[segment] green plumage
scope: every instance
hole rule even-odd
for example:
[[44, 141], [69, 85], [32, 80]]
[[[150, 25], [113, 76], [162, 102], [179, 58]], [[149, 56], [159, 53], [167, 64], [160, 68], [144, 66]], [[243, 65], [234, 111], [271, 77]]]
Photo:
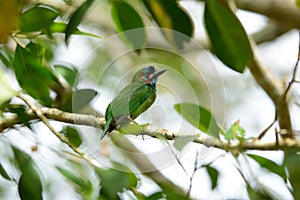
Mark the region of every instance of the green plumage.
[[133, 120], [137, 118], [140, 114], [146, 111], [154, 102], [156, 98], [156, 85], [157, 77], [167, 70], [155, 71], [154, 67], [150, 66], [143, 69], [137, 72], [134, 76], [131, 84], [127, 85], [112, 101], [108, 106], [106, 110], [105, 116], [106, 122], [101, 139], [109, 132], [113, 131], [117, 126], [121, 126], [129, 123]]

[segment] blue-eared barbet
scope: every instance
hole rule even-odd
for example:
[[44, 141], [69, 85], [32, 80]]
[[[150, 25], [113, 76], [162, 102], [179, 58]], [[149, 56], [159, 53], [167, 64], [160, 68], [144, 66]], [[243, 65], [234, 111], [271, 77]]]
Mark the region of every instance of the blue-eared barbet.
[[106, 122], [101, 139], [109, 132], [113, 131], [116, 127], [120, 126], [120, 127], [131, 122], [148, 109], [154, 102], [156, 98], [156, 84], [158, 77], [166, 71], [166, 69], [161, 70], [157, 70], [152, 66], [148, 66], [136, 72], [133, 77], [131, 83], [121, 90], [121, 91], [111, 102], [108, 106], [106, 110], [105, 117]]

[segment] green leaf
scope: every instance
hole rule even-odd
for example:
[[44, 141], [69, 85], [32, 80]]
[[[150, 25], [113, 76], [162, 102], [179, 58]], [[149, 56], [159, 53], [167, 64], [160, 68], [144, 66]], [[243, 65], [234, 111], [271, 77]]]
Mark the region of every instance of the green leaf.
[[205, 167], [211, 180], [211, 188], [212, 190], [216, 188], [218, 181], [219, 172], [214, 168], [209, 165], [206, 165]]
[[241, 127], [239, 123], [239, 120], [237, 121], [233, 124], [231, 126], [227, 131], [225, 134], [225, 139], [229, 141], [234, 139], [238, 139], [240, 141], [244, 141], [245, 139], [245, 132], [244, 128]]
[[54, 20], [58, 15], [58, 12], [57, 12], [51, 8], [45, 7], [36, 6], [26, 11], [21, 15], [19, 27], [22, 32], [29, 32], [40, 31], [48, 33], [50, 27]]
[[283, 180], [287, 181], [287, 177], [285, 171], [284, 166], [281, 166], [276, 163], [275, 162], [264, 157], [253, 154], [249, 154], [249, 153], [246, 155], [253, 159], [260, 164], [261, 167], [265, 168], [270, 171], [278, 175], [283, 178]]
[[[117, 31], [120, 35], [122, 40], [131, 48], [138, 51], [139, 50], [144, 46], [146, 36], [142, 19], [138, 13], [129, 4], [124, 1], [114, 1], [112, 5], [112, 14], [115, 25], [116, 25]], [[137, 30], [132, 30], [135, 29]]]
[[67, 137], [70, 143], [71, 143], [76, 147], [78, 147], [82, 144], [82, 140], [79, 133], [76, 128], [75, 128], [71, 126], [67, 126], [60, 132], [66, 136], [64, 137]]
[[72, 96], [73, 101], [72, 106], [73, 104], [73, 110], [78, 110], [89, 104], [97, 95], [98, 94], [97, 91], [96, 91], [92, 89], [78, 89], [80, 90], [75, 90], [73, 93], [73, 98]]
[[196, 136], [181, 136], [179, 137], [175, 137], [173, 146], [178, 150], [181, 151], [188, 143], [193, 141], [195, 137]]
[[66, 29], [65, 32], [65, 42], [68, 43], [68, 41], [72, 33], [73, 34], [77, 29], [77, 27], [81, 22], [84, 16], [89, 8], [93, 2], [95, 0], [87, 0], [79, 7], [78, 7], [76, 11], [71, 16]]
[[249, 199], [252, 200], [273, 200], [274, 198], [268, 194], [262, 191], [252, 188], [249, 183], [248, 183], [246, 188], [248, 193]]
[[[53, 22], [51, 26], [49, 32], [51, 33], [49, 34], [60, 33], [65, 33], [67, 28], [67, 26], [68, 24], [61, 22]], [[88, 36], [93, 37], [100, 39], [101, 37], [92, 33], [84, 32], [80, 30], [77, 28], [76, 27], [72, 34]]]
[[13, 64], [15, 72], [16, 77], [20, 85], [24, 91], [28, 92], [28, 94], [37, 99], [44, 105], [51, 106], [52, 100], [49, 93], [51, 88], [54, 88], [60, 85], [58, 80], [53, 71], [48, 67], [44, 65], [45, 49], [41, 46], [37, 44], [30, 42], [24, 49], [22, 46], [18, 45], [15, 52], [14, 62]]
[[212, 190], [215, 189], [218, 183], [219, 172], [214, 168], [209, 165], [205, 165], [204, 167], [205, 167], [209, 176], [211, 180], [211, 188]]
[[123, 126], [121, 126], [119, 130], [123, 133], [126, 134], [137, 135], [143, 133], [144, 129], [145, 131], [145, 126], [136, 124], [127, 124]]
[[203, 132], [214, 137], [219, 137], [220, 128], [217, 124], [216, 120], [215, 119], [209, 111], [201, 106], [190, 103], [180, 103], [182, 104], [178, 104], [174, 105], [174, 109], [182, 116], [191, 124]]
[[[101, 181], [100, 183], [102, 187], [100, 192], [100, 196], [106, 199], [115, 200], [119, 199], [118, 194], [118, 193], [123, 191], [123, 189], [124, 189], [137, 186], [137, 177], [131, 172], [120, 171], [115, 169], [106, 169], [96, 168], [95, 173], [100, 177]], [[121, 164], [118, 164], [118, 170]], [[127, 167], [126, 171], [130, 170]], [[121, 166], [122, 168], [126, 167], [125, 166]]]
[[89, 107], [89, 103], [97, 96], [98, 92], [92, 89], [80, 89], [70, 92], [69, 94], [65, 95], [62, 103], [59, 107], [59, 109], [60, 109], [67, 112], [78, 112], [82, 111], [83, 108], [87, 108], [88, 105]]
[[16, 91], [11, 88], [10, 85], [10, 81], [8, 77], [6, 72], [1, 69], [0, 70], [0, 102], [0, 107], [9, 101], [10, 101], [10, 99], [16, 95]]
[[3, 167], [1, 163], [0, 166], [0, 173], [2, 177], [8, 180], [12, 180], [9, 176], [6, 171]]
[[31, 120], [25, 112], [26, 108], [24, 105], [10, 105], [6, 108], [11, 112], [16, 113], [20, 122], [26, 126], [31, 129], [30, 124], [30, 120]]
[[146, 7], [158, 25], [163, 28], [162, 32], [171, 44], [175, 44], [177, 48], [182, 49], [185, 43], [189, 42], [190, 38], [193, 34], [194, 26], [190, 17], [184, 9], [179, 5], [177, 1], [171, 0], [143, 0]]
[[17, 165], [21, 170], [22, 171], [26, 168], [26, 164], [31, 160], [30, 156], [26, 153], [17, 148], [18, 147], [13, 146], [12, 147], [14, 154], [15, 160]]
[[298, 166], [300, 166], [300, 156], [299, 152], [297, 148], [293, 149], [289, 149], [291, 150], [285, 152], [284, 155], [284, 162], [283, 164], [286, 169], [289, 176], [288, 175], [289, 184], [293, 187], [290, 189], [292, 196], [293, 194], [294, 199], [300, 199], [300, 193], [298, 192], [298, 188], [300, 188], [300, 175], [299, 171]]
[[84, 108], [86, 108], [89, 104], [95, 97], [98, 94], [97, 91], [96, 91], [92, 89], [80, 89], [70, 92], [69, 94], [65, 95], [62, 103], [59, 107], [59, 109], [60, 109], [67, 112], [79, 112]]
[[250, 62], [252, 58], [252, 51], [251, 46], [246, 33], [242, 25], [236, 16], [232, 11], [225, 0], [209, 0], [205, 2], [204, 18], [205, 26], [213, 48], [214, 52], [219, 59], [226, 65], [233, 70], [242, 73]]
[[34, 199], [37, 200], [41, 199], [42, 200], [42, 183], [40, 175], [33, 165], [28, 163], [27, 167], [26, 165], [26, 170], [22, 171], [22, 174], [19, 181], [18, 185], [18, 189], [20, 197], [23, 200], [30, 200]]
[[245, 177], [239, 168], [236, 168], [237, 170], [240, 174], [246, 184], [246, 187], [248, 194], [250, 200], [270, 200], [274, 198], [271, 197], [267, 194], [259, 189], [259, 190], [252, 188], [250, 184]]
[[78, 175], [71, 171], [58, 166], [56, 166], [56, 169], [68, 180], [75, 185], [77, 190], [80, 191], [85, 191], [89, 187], [86, 182], [86, 181], [81, 178]]
[[12, 147], [14, 154], [16, 163], [22, 173], [18, 183], [18, 189], [20, 197], [23, 200], [30, 200], [35, 199], [37, 200], [42, 199], [42, 181], [39, 173], [36, 168], [36, 167], [33, 162], [29, 155], [16, 147], [12, 146]]
[[164, 193], [162, 192], [156, 192], [150, 195], [151, 196], [146, 197], [146, 200], [153, 200], [164, 199]]
[[55, 72], [56, 70], [60, 75], [64, 77], [67, 82], [68, 82], [70, 86], [75, 86], [76, 79], [78, 75], [78, 70], [72, 66], [68, 67], [63, 65], [54, 65]]

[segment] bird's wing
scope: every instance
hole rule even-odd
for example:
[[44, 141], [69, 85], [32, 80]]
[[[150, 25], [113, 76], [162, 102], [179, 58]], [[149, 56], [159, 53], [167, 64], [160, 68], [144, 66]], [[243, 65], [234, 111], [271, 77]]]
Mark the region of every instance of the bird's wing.
[[[105, 116], [106, 122], [104, 126], [103, 133], [101, 137], [101, 139], [109, 132], [111, 132], [117, 125], [123, 121], [126, 116], [129, 116], [129, 111], [126, 110], [126, 104], [128, 108], [128, 102], [130, 101], [125, 99], [129, 99], [129, 96], [125, 95], [120, 96], [120, 94], [117, 96], [116, 96], [108, 106], [106, 110]], [[128, 90], [125, 87], [123, 90], [125, 89]]]
[[108, 132], [115, 128], [118, 124], [120, 125], [124, 123], [130, 119], [134, 119], [150, 107], [154, 101], [156, 96], [154, 89], [149, 86], [145, 84], [136, 83], [132, 83], [127, 86], [120, 92], [118, 96], [115, 97], [109, 105], [106, 110], [105, 119], [106, 117], [106, 123], [104, 127], [103, 136]]
[[129, 103], [129, 111], [131, 119], [134, 119], [144, 112], [152, 105], [155, 100], [156, 96], [155, 91], [151, 86], [145, 84], [140, 87], [136, 89], [134, 93], [131, 97]]
[[[113, 100], [110, 104], [110, 108], [108, 107], [106, 114], [106, 118], [112, 117], [116, 123], [123, 121], [124, 119], [129, 117], [131, 112], [135, 109], [137, 105], [134, 105], [132, 100], [136, 95], [140, 93], [140, 90], [142, 90], [144, 84], [137, 83], [132, 83], [125, 87]], [[143, 101], [145, 100], [140, 100]]]

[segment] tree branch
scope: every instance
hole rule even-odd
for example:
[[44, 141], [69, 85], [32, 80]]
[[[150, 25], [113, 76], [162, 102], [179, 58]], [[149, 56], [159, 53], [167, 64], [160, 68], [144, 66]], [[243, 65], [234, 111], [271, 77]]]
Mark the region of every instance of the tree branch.
[[288, 104], [285, 94], [285, 88], [284, 84], [275, 77], [273, 73], [271, 73], [267, 67], [262, 64], [259, 59], [257, 55], [257, 48], [255, 42], [251, 41], [253, 52], [253, 58], [251, 62], [248, 67], [252, 75], [256, 81], [262, 88], [272, 100], [276, 108], [276, 113], [279, 124], [281, 130], [286, 130], [285, 134], [281, 134], [285, 138], [295, 138], [292, 131], [292, 127], [290, 115]]
[[264, 1], [258, 0], [235, 0], [235, 2], [238, 8], [259, 14], [261, 14], [272, 19], [277, 22], [283, 27], [295, 28], [300, 29], [300, 14], [299, 10], [296, 6], [296, 4], [294, 0], [284, 0], [286, 1], [278, 0], [262, 0]]
[[[300, 141], [295, 139], [279, 140], [278, 143], [274, 142], [251, 141], [237, 142], [231, 142], [223, 141], [216, 138], [206, 137], [203, 135], [196, 136], [190, 141], [197, 143], [202, 144], [208, 147], [213, 147], [225, 150], [225, 151], [248, 150], [289, 150], [296, 149], [300, 150]], [[69, 123], [77, 125], [84, 125], [93, 127], [98, 128], [102, 128], [105, 123], [105, 119], [90, 115], [79, 114], [64, 112], [60, 110], [53, 108], [44, 107], [39, 109], [44, 116], [50, 119], [62, 122]], [[172, 132], [165, 129], [162, 129], [154, 131], [148, 128], [137, 135], [146, 135], [158, 138], [163, 137], [169, 140], [173, 140], [179, 137], [185, 137], [178, 133]], [[6, 129], [22, 123], [16, 114], [10, 114], [12, 115], [0, 119], [0, 131], [2, 132]], [[32, 109], [27, 109], [25, 113], [29, 119], [40, 119]]]
[[83, 159], [85, 160], [93, 166], [95, 167], [99, 167], [100, 165], [97, 161], [92, 158], [88, 156], [80, 149], [75, 146], [71, 143], [69, 141], [65, 136], [57, 132], [52, 126], [49, 122], [47, 118], [40, 110], [40, 109], [35, 106], [26, 96], [21, 93], [18, 93], [17, 96], [25, 102], [31, 109], [34, 113], [49, 129], [59, 140], [67, 145], [76, 153]]
[[269, 20], [267, 25], [262, 29], [257, 32], [253, 33], [251, 36], [256, 43], [256, 44], [260, 44], [266, 42], [271, 41], [284, 34], [292, 29], [291, 27], [282, 27], [281, 24], [271, 20]]
[[[100, 118], [92, 115], [88, 115], [72, 113], [62, 111], [55, 108], [44, 107], [40, 108], [39, 108], [42, 114], [49, 119], [72, 124], [81, 125], [91, 126], [97, 128], [104, 126], [105, 122], [105, 118]], [[21, 120], [20, 120], [16, 114], [10, 114], [10, 115], [0, 119], [0, 132], [4, 132], [3, 131], [8, 128], [11, 128], [17, 124], [22, 124]], [[39, 119], [33, 110], [29, 108], [25, 110], [25, 115], [31, 120], [35, 119]]]
[[[276, 101], [277, 102], [284, 90], [283, 84], [275, 77], [273, 73], [271, 73], [269, 69], [264, 65], [262, 63], [259, 59], [257, 55], [252, 56], [254, 57], [252, 61], [249, 65], [248, 67], [252, 75], [256, 81], [262, 88], [276, 105]], [[257, 52], [256, 48], [253, 48], [253, 52]]]

